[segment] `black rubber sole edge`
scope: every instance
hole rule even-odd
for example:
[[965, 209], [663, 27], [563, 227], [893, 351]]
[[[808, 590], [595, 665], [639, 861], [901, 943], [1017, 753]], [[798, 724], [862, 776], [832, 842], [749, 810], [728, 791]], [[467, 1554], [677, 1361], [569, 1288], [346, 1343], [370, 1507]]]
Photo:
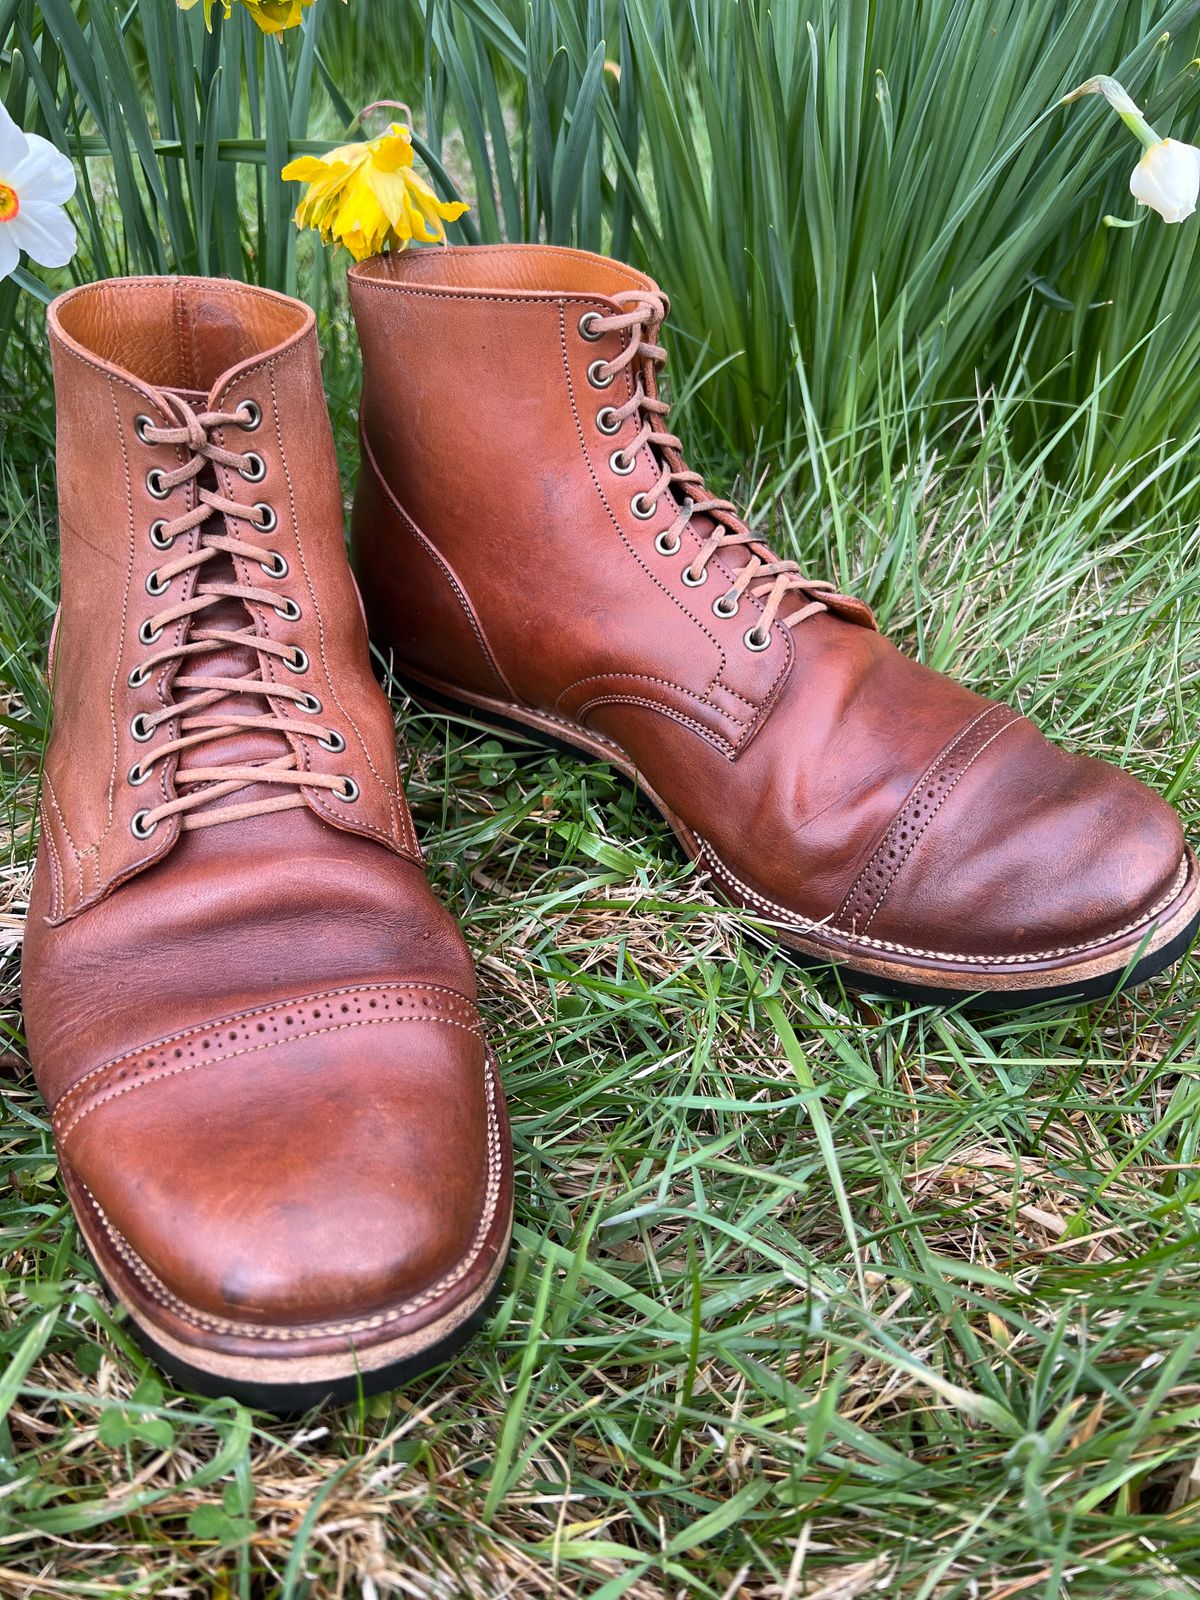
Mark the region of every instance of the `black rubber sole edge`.
[[[971, 991], [888, 979], [857, 969], [849, 958], [818, 958], [787, 943], [786, 931], [779, 928], [775, 945], [805, 971], [830, 974], [835, 980], [865, 996], [878, 995], [978, 1013], [1002, 1014], [1047, 1005], [1082, 1004], [1095, 999], [1109, 999], [1158, 975], [1186, 954], [1200, 930], [1200, 911], [1172, 941], [1121, 970], [1086, 979], [1049, 984], [1042, 988]], [[553, 734], [456, 699], [407, 675], [393, 665], [393, 676], [417, 703], [476, 722], [500, 734], [558, 749], [576, 759], [600, 762], [602, 758]], [[635, 791], [655, 815], [663, 815], [638, 785]], [[715, 888], [730, 905], [736, 904], [721, 892], [720, 882], [712, 878]], [[768, 919], [758, 919], [765, 929], [775, 926]], [[616, 766], [611, 768], [627, 782], [631, 781]]]
[[858, 971], [851, 963], [815, 958], [784, 944], [780, 945], [794, 962], [808, 970], [829, 973], [866, 997], [873, 994], [978, 1013], [1004, 1014], [1045, 1005], [1081, 1004], [1098, 999], [1108, 999], [1149, 980], [1177, 962], [1190, 948], [1200, 930], [1200, 911], [1188, 926], [1167, 944], [1117, 973], [1102, 974], [1091, 979], [1056, 984], [1038, 989], [972, 991], [911, 984]]
[[505, 1261], [486, 1297], [464, 1322], [425, 1350], [382, 1367], [352, 1372], [339, 1379], [295, 1384], [227, 1380], [184, 1361], [164, 1349], [121, 1301], [80, 1233], [107, 1296], [125, 1315], [124, 1325], [155, 1364], [180, 1385], [209, 1398], [232, 1398], [252, 1408], [283, 1417], [298, 1415], [312, 1410], [391, 1390], [440, 1366], [460, 1351], [488, 1320], [502, 1292], [511, 1245], [506, 1248]]

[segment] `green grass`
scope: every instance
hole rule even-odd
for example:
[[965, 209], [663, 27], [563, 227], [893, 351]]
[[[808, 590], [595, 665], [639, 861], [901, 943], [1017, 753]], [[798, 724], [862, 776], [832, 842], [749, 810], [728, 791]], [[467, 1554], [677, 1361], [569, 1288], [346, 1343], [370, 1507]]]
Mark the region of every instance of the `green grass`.
[[[782, 959], [754, 922], [717, 904], [655, 815], [608, 769], [395, 701], [412, 802], [438, 892], [464, 920], [514, 1116], [517, 1241], [498, 1314], [452, 1368], [394, 1394], [288, 1424], [178, 1392], [149, 1368], [101, 1293], [58, 1182], [48, 1121], [23, 1053], [16, 993], [46, 697], [42, 673], [56, 586], [51, 399], [37, 302], [0, 289], [0, 823], [6, 830], [0, 927], [6, 1059], [0, 1240], [0, 1595], [314, 1600], [403, 1597], [767, 1600], [1161, 1600], [1200, 1591], [1200, 982], [1196, 961], [1109, 1006], [992, 1020], [847, 996]], [[488, 233], [612, 243], [649, 265], [676, 302], [672, 366], [683, 432], [717, 484], [739, 481], [780, 546], [869, 600], [900, 643], [983, 691], [1012, 700], [1070, 746], [1121, 763], [1171, 798], [1200, 836], [1200, 468], [1196, 224], [1108, 231], [1136, 152], [1095, 106], [1041, 115], [1087, 73], [1118, 69], [1178, 135], [1195, 119], [1195, 5], [956, 3], [673, 4], [661, 38], [656, 5], [429, 0], [429, 75], [420, 8], [381, 0], [321, 1], [321, 51], [329, 82], [348, 101], [406, 92]], [[353, 488], [358, 371], [339, 275], [294, 246], [266, 158], [288, 136], [336, 136], [339, 111], [319, 74], [303, 116], [290, 96], [301, 45], [268, 91], [259, 41], [239, 23], [221, 35], [225, 75], [193, 16], [165, 56], [152, 31], [179, 25], [168, 0], [108, 10], [0, 0], [0, 96], [88, 141], [94, 210], [76, 271], [209, 267], [297, 286], [322, 308], [325, 372], [347, 492]], [[220, 101], [221, 161], [124, 146], [117, 69], [125, 59], [152, 141], [186, 121], [197, 82]], [[47, 16], [93, 14], [92, 64], [72, 87]], [[606, 73], [585, 139], [571, 132], [602, 32], [623, 86]]]

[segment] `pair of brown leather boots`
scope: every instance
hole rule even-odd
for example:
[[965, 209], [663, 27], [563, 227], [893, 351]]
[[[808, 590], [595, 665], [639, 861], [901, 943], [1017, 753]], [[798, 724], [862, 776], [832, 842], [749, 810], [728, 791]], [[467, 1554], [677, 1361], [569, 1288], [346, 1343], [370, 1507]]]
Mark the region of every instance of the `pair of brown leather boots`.
[[[79, 1225], [101, 1272], [162, 1364], [197, 1386], [284, 1409], [391, 1383], [445, 1355], [486, 1310], [507, 1256], [512, 1202], [510, 1145], [500, 1080], [476, 1010], [472, 962], [452, 917], [430, 895], [397, 771], [392, 713], [369, 668], [366, 622], [345, 555], [341, 497], [311, 311], [286, 297], [225, 281], [138, 278], [68, 292], [49, 312], [57, 390], [63, 600], [52, 646], [54, 728], [46, 758], [24, 980], [28, 1038]], [[591, 254], [533, 246], [431, 250], [369, 260], [350, 275], [366, 373], [354, 542], [370, 628], [418, 691], [556, 736], [632, 777], [724, 897], [773, 927], [780, 942], [869, 989], [1005, 1005], [1107, 993], [1172, 962], [1198, 926], [1200, 881], [1173, 811], [1126, 774], [1053, 748], [1029, 722], [904, 658], [878, 633], [868, 607], [774, 555], [684, 460], [658, 387], [666, 297], [641, 273]]]

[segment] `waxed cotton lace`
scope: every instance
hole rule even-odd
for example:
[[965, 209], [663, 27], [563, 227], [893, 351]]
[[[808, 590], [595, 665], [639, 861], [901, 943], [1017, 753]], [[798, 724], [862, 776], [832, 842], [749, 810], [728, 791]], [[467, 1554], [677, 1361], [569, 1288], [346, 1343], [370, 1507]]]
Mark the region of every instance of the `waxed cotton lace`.
[[[663, 426], [671, 406], [646, 388], [646, 375], [666, 365], [667, 351], [656, 342], [669, 308], [665, 295], [636, 290], [617, 293], [610, 298], [623, 309], [617, 315], [586, 314], [590, 338], [609, 333], [630, 334], [620, 355], [599, 364], [605, 382], [632, 366], [635, 390], [623, 405], [608, 407], [613, 431], [630, 418], [638, 418], [639, 432], [621, 451], [627, 463], [647, 444], [652, 445], [661, 471], [654, 485], [639, 497], [650, 515], [664, 491], [678, 490], [679, 511], [672, 525], [659, 536], [665, 549], [678, 550], [681, 536], [696, 515], [705, 514], [712, 520], [712, 533], [703, 540], [684, 576], [696, 586], [704, 581], [709, 564], [724, 548], [746, 546], [749, 557], [721, 602], [730, 616], [745, 593], [764, 601], [753, 642], [763, 648], [777, 617], [789, 627], [828, 609], [823, 596], [855, 606], [832, 582], [806, 577], [795, 561], [777, 558], [754, 531], [746, 526], [733, 503], [708, 494], [702, 475], [684, 466], [682, 442]], [[804, 603], [781, 615], [792, 596], [802, 597]]]
[[[179, 662], [172, 689], [191, 691], [190, 697], [135, 716], [130, 731], [137, 742], [149, 742], [160, 725], [178, 719], [178, 734], [157, 745], [129, 770], [129, 782], [139, 786], [167, 758], [250, 729], [317, 739], [328, 750], [344, 749], [344, 741], [336, 731], [312, 720], [323, 709], [316, 697], [285, 681], [268, 681], [255, 670], [234, 676], [191, 675], [187, 670], [188, 659], [224, 646], [276, 657], [292, 672], [302, 673], [309, 663], [303, 651], [245, 628], [204, 625], [205, 613], [230, 601], [266, 605], [294, 621], [300, 608], [277, 590], [206, 574], [216, 566], [227, 573], [235, 555], [258, 564], [269, 579], [285, 578], [289, 567], [282, 555], [253, 539], [276, 526], [276, 513], [267, 504], [242, 505], [203, 482], [197, 484], [195, 507], [176, 519], [154, 523], [150, 541], [164, 552], [195, 528], [201, 530], [195, 549], [163, 561], [147, 578], [150, 594], [166, 596], [175, 580], [192, 571], [198, 575], [190, 598], [167, 604], [143, 621], [138, 639], [151, 648], [170, 626], [185, 621], [182, 640], [147, 654], [129, 676], [132, 688], [146, 682], [155, 667]], [[299, 769], [294, 750], [274, 759], [175, 768], [176, 798], [137, 813], [132, 824], [135, 836], [147, 838], [164, 819], [180, 814], [184, 828], [192, 829], [304, 805], [300, 788], [324, 787], [349, 800], [358, 795], [352, 779]], [[154, 469], [147, 479], [153, 493], [161, 498], [219, 465], [247, 474], [248, 463], [261, 476], [261, 458], [221, 448], [210, 436], [215, 429], [248, 426], [248, 412], [196, 411], [180, 396], [166, 391], [161, 397], [178, 418], [178, 427], [158, 427], [147, 418], [139, 419], [138, 436], [147, 444], [186, 447], [191, 458], [173, 470]], [[288, 713], [211, 711], [214, 704], [233, 695], [291, 702]], [[212, 805], [242, 789], [263, 784], [274, 785], [285, 793], [226, 806]], [[245, 538], [228, 533], [226, 520], [247, 529]]]

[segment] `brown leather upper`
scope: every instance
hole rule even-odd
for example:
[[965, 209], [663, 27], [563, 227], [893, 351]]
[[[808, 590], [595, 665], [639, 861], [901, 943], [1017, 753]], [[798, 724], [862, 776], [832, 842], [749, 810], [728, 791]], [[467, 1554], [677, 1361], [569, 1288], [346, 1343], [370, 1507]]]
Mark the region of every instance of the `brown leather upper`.
[[416, 1324], [479, 1280], [497, 1257], [508, 1181], [500, 1103], [486, 1063], [470, 959], [453, 919], [430, 895], [397, 771], [393, 716], [370, 670], [364, 620], [345, 554], [340, 493], [311, 311], [282, 296], [222, 281], [144, 279], [102, 283], [67, 293], [49, 311], [57, 393], [62, 600], [53, 649], [53, 722], [41, 798], [42, 833], [26, 945], [24, 996], [30, 1054], [53, 1117], [70, 1189], [151, 1305], [198, 1341], [264, 1340], [283, 1325], [325, 1340], [330, 1328], [417, 1300]]
[[951, 962], [1024, 960], [1113, 938], [1178, 890], [1185, 865], [1175, 813], [1126, 774], [1051, 746], [1031, 723], [906, 658], [876, 631], [867, 608], [773, 556], [684, 463], [656, 387], [663, 291], [637, 271], [594, 255], [543, 246], [461, 247], [373, 259], [351, 270], [351, 296], [364, 353], [363, 468], [353, 521], [356, 558], [373, 631], [394, 646], [401, 665], [428, 684], [538, 711], [617, 746], [696, 839], [700, 858], [764, 915]]

